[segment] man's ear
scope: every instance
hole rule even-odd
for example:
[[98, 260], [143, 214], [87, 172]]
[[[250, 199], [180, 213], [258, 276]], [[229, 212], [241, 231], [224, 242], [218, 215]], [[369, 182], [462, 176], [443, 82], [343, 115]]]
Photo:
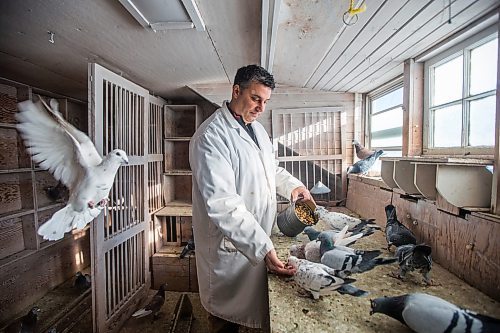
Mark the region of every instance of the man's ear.
[[239, 85], [238, 84], [234, 84], [236, 85], [233, 85], [232, 92], [232, 98], [235, 99], [239, 96], [241, 90]]

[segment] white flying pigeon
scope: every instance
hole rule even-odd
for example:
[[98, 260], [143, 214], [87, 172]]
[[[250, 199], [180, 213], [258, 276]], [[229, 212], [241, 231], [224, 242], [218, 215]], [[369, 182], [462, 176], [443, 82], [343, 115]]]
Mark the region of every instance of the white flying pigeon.
[[304, 259], [299, 259], [291, 255], [288, 259], [288, 264], [295, 268], [294, 280], [297, 285], [310, 292], [315, 300], [319, 299], [319, 296], [324, 295], [328, 295], [339, 288], [344, 284], [348, 284], [356, 280], [344, 277], [348, 274], [341, 277], [335, 276], [338, 272], [320, 263], [314, 263]]
[[385, 314], [399, 321], [418, 333], [439, 333], [443, 332], [458, 333], [473, 333], [500, 332], [500, 320], [485, 315], [481, 315], [459, 307], [441, 298], [427, 294], [421, 293], [415, 293], [398, 296], [390, 297], [382, 297], [371, 300], [371, 309], [370, 314], [379, 313]]
[[64, 233], [76, 228], [81, 229], [98, 216], [106, 204], [109, 193], [114, 181], [115, 175], [120, 165], [128, 163], [127, 155], [123, 150], [115, 149], [102, 158], [87, 135], [77, 129], [65, 120], [57, 110], [53, 110], [40, 97], [40, 102], [25, 101], [18, 104], [19, 111], [16, 115], [18, 122], [17, 128], [30, 152], [34, 161], [38, 163], [41, 168], [49, 170], [55, 178], [64, 184], [70, 191], [69, 199], [67, 205], [58, 211], [37, 230], [44, 239], [57, 240], [63, 237]]

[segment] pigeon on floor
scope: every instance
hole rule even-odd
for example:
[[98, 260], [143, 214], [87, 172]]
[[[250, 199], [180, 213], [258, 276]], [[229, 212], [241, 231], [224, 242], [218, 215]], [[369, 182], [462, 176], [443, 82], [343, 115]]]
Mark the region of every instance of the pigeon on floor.
[[[335, 242], [339, 240], [339, 236], [340, 232], [333, 230], [318, 231], [311, 226], [306, 226], [303, 231], [308, 237], [310, 241], [316, 240], [320, 233], [323, 232], [329, 234]], [[358, 239], [369, 235], [373, 233], [373, 229], [369, 230], [367, 229], [360, 232], [346, 232], [341, 245], [347, 246], [353, 244]]]
[[412, 231], [398, 221], [396, 212], [396, 208], [390, 204], [385, 207], [385, 209], [387, 220], [385, 232], [388, 245], [387, 249], [390, 250], [391, 245], [395, 245], [397, 247], [404, 245], [411, 244], [416, 244], [417, 242], [416, 238]]
[[191, 237], [183, 249], [179, 257], [181, 259], [182, 259], [187, 255], [190, 253], [195, 251], [195, 248], [194, 237]]
[[132, 314], [132, 317], [139, 318], [147, 316], [153, 313], [153, 320], [158, 319], [158, 314], [162, 307], [165, 301], [165, 290], [168, 284], [164, 283], [166, 284], [161, 285], [158, 291], [146, 306], [138, 310]]
[[360, 142], [355, 139], [353, 140], [352, 141], [353, 146], [354, 145], [357, 158], [361, 160], [365, 159], [369, 157], [375, 153], [375, 151], [370, 149], [366, 148], [359, 143]]
[[356, 250], [343, 246], [336, 246], [327, 235], [321, 233], [318, 237], [318, 239], [321, 243], [320, 247], [321, 263], [329, 267], [339, 271], [348, 271], [352, 273], [360, 273], [368, 271], [379, 265], [390, 264], [398, 260], [395, 258], [390, 258], [386, 259], [377, 257], [382, 253], [378, 250], [368, 251], [360, 250]]
[[348, 167], [347, 172], [348, 174], [352, 173], [353, 174], [367, 174], [368, 172], [372, 167], [375, 164], [376, 160], [385, 152], [382, 150], [378, 150], [373, 153], [373, 154], [366, 158], [358, 161], [351, 166]]
[[431, 285], [430, 272], [432, 265], [432, 261], [431, 254], [432, 250], [430, 246], [423, 244], [416, 245], [412, 244], [406, 244], [398, 247], [396, 251], [396, 256], [398, 260], [399, 266], [399, 271], [397, 277], [403, 279], [407, 272], [417, 270], [423, 275], [424, 281], [427, 285]]
[[354, 282], [356, 280], [345, 277], [348, 275], [342, 275], [342, 277], [337, 276], [338, 272], [324, 265], [308, 261], [304, 259], [299, 259], [291, 255], [288, 259], [288, 264], [295, 268], [294, 280], [297, 285], [309, 292], [310, 292], [315, 300], [319, 299], [319, 296], [330, 295], [337, 289], [346, 284]]
[[41, 311], [39, 307], [36, 306], [31, 308], [29, 312], [25, 315], [23, 317], [19, 318], [5, 328], [4, 332], [7, 333], [30, 333], [37, 332], [37, 325], [38, 313]]
[[99, 215], [106, 205], [108, 196], [114, 181], [115, 175], [121, 165], [128, 163], [127, 155], [123, 150], [115, 149], [102, 158], [88, 136], [66, 121], [58, 111], [50, 108], [41, 97], [39, 102], [35, 103], [29, 100], [18, 104], [19, 112], [15, 114], [18, 121], [17, 128], [34, 161], [39, 163], [40, 167], [50, 171], [54, 177], [68, 188], [70, 193], [67, 205], [53, 214], [49, 220], [40, 226], [38, 232], [44, 239], [51, 240], [61, 239], [65, 233], [75, 229], [81, 229]]
[[377, 313], [385, 314], [399, 321], [413, 330], [418, 333], [441, 333], [445, 332], [454, 333], [489, 333], [500, 332], [500, 320], [485, 315], [481, 315], [459, 307], [441, 298], [427, 294], [421, 293], [414, 293], [399, 296], [389, 297], [382, 297], [371, 300], [371, 308], [370, 315]]
[[82, 292], [91, 287], [91, 278], [89, 274], [84, 274], [80, 271], [76, 273], [76, 278], [74, 282], [74, 287], [78, 289]]
[[331, 229], [337, 231], [341, 231], [347, 224], [349, 232], [359, 231], [368, 226], [374, 228], [380, 228], [374, 223], [375, 219], [362, 219], [350, 216], [349, 215], [337, 212], [332, 212], [328, 211], [325, 207], [318, 205], [315, 211], [318, 215], [319, 220], [321, 220]]

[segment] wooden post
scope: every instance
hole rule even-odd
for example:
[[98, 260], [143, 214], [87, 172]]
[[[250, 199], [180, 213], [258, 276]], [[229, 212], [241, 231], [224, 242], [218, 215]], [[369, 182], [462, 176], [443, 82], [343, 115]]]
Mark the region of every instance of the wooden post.
[[[496, 115], [495, 138], [494, 161], [494, 168], [492, 188], [491, 205], [491, 212], [500, 216], [500, 176], [499, 178], [500, 162], [499, 160], [500, 156], [500, 83], [500, 56], [497, 59], [497, 75], [496, 98]], [[499, 43], [498, 48], [499, 52], [497, 53], [500, 54], [500, 45]], [[500, 23], [498, 29], [500, 32]], [[500, 8], [499, 11], [500, 14]]]
[[422, 153], [422, 143], [423, 133], [422, 129], [423, 121], [423, 101], [424, 77], [424, 67], [423, 63], [416, 63], [413, 59], [409, 59], [404, 62], [404, 83], [403, 106], [403, 131], [402, 156], [420, 156]]

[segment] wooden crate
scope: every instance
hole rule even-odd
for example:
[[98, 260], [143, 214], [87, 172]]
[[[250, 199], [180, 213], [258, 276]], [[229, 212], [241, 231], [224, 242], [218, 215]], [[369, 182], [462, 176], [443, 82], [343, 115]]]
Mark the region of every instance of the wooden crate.
[[177, 174], [176, 175], [164, 174], [162, 188], [165, 205], [169, 205], [169, 203], [174, 202], [183, 202], [187, 204], [191, 204], [192, 200], [192, 176], [189, 174], [185, 175]]
[[189, 159], [189, 140], [178, 140], [180, 141], [172, 140], [164, 140], [164, 163], [165, 171], [174, 170], [190, 170]]
[[194, 133], [197, 127], [198, 117], [199, 119], [198, 111], [198, 107], [195, 105], [169, 105], [165, 106], [164, 121], [164, 134], [165, 138], [191, 137]]
[[183, 247], [164, 246], [160, 251], [153, 255], [152, 263], [153, 279], [153, 289], [158, 289], [162, 284], [167, 283], [167, 290], [171, 291], [190, 292], [194, 292], [198, 291], [198, 285], [197, 281], [195, 256], [191, 254], [182, 259], [178, 258], [181, 252]]

